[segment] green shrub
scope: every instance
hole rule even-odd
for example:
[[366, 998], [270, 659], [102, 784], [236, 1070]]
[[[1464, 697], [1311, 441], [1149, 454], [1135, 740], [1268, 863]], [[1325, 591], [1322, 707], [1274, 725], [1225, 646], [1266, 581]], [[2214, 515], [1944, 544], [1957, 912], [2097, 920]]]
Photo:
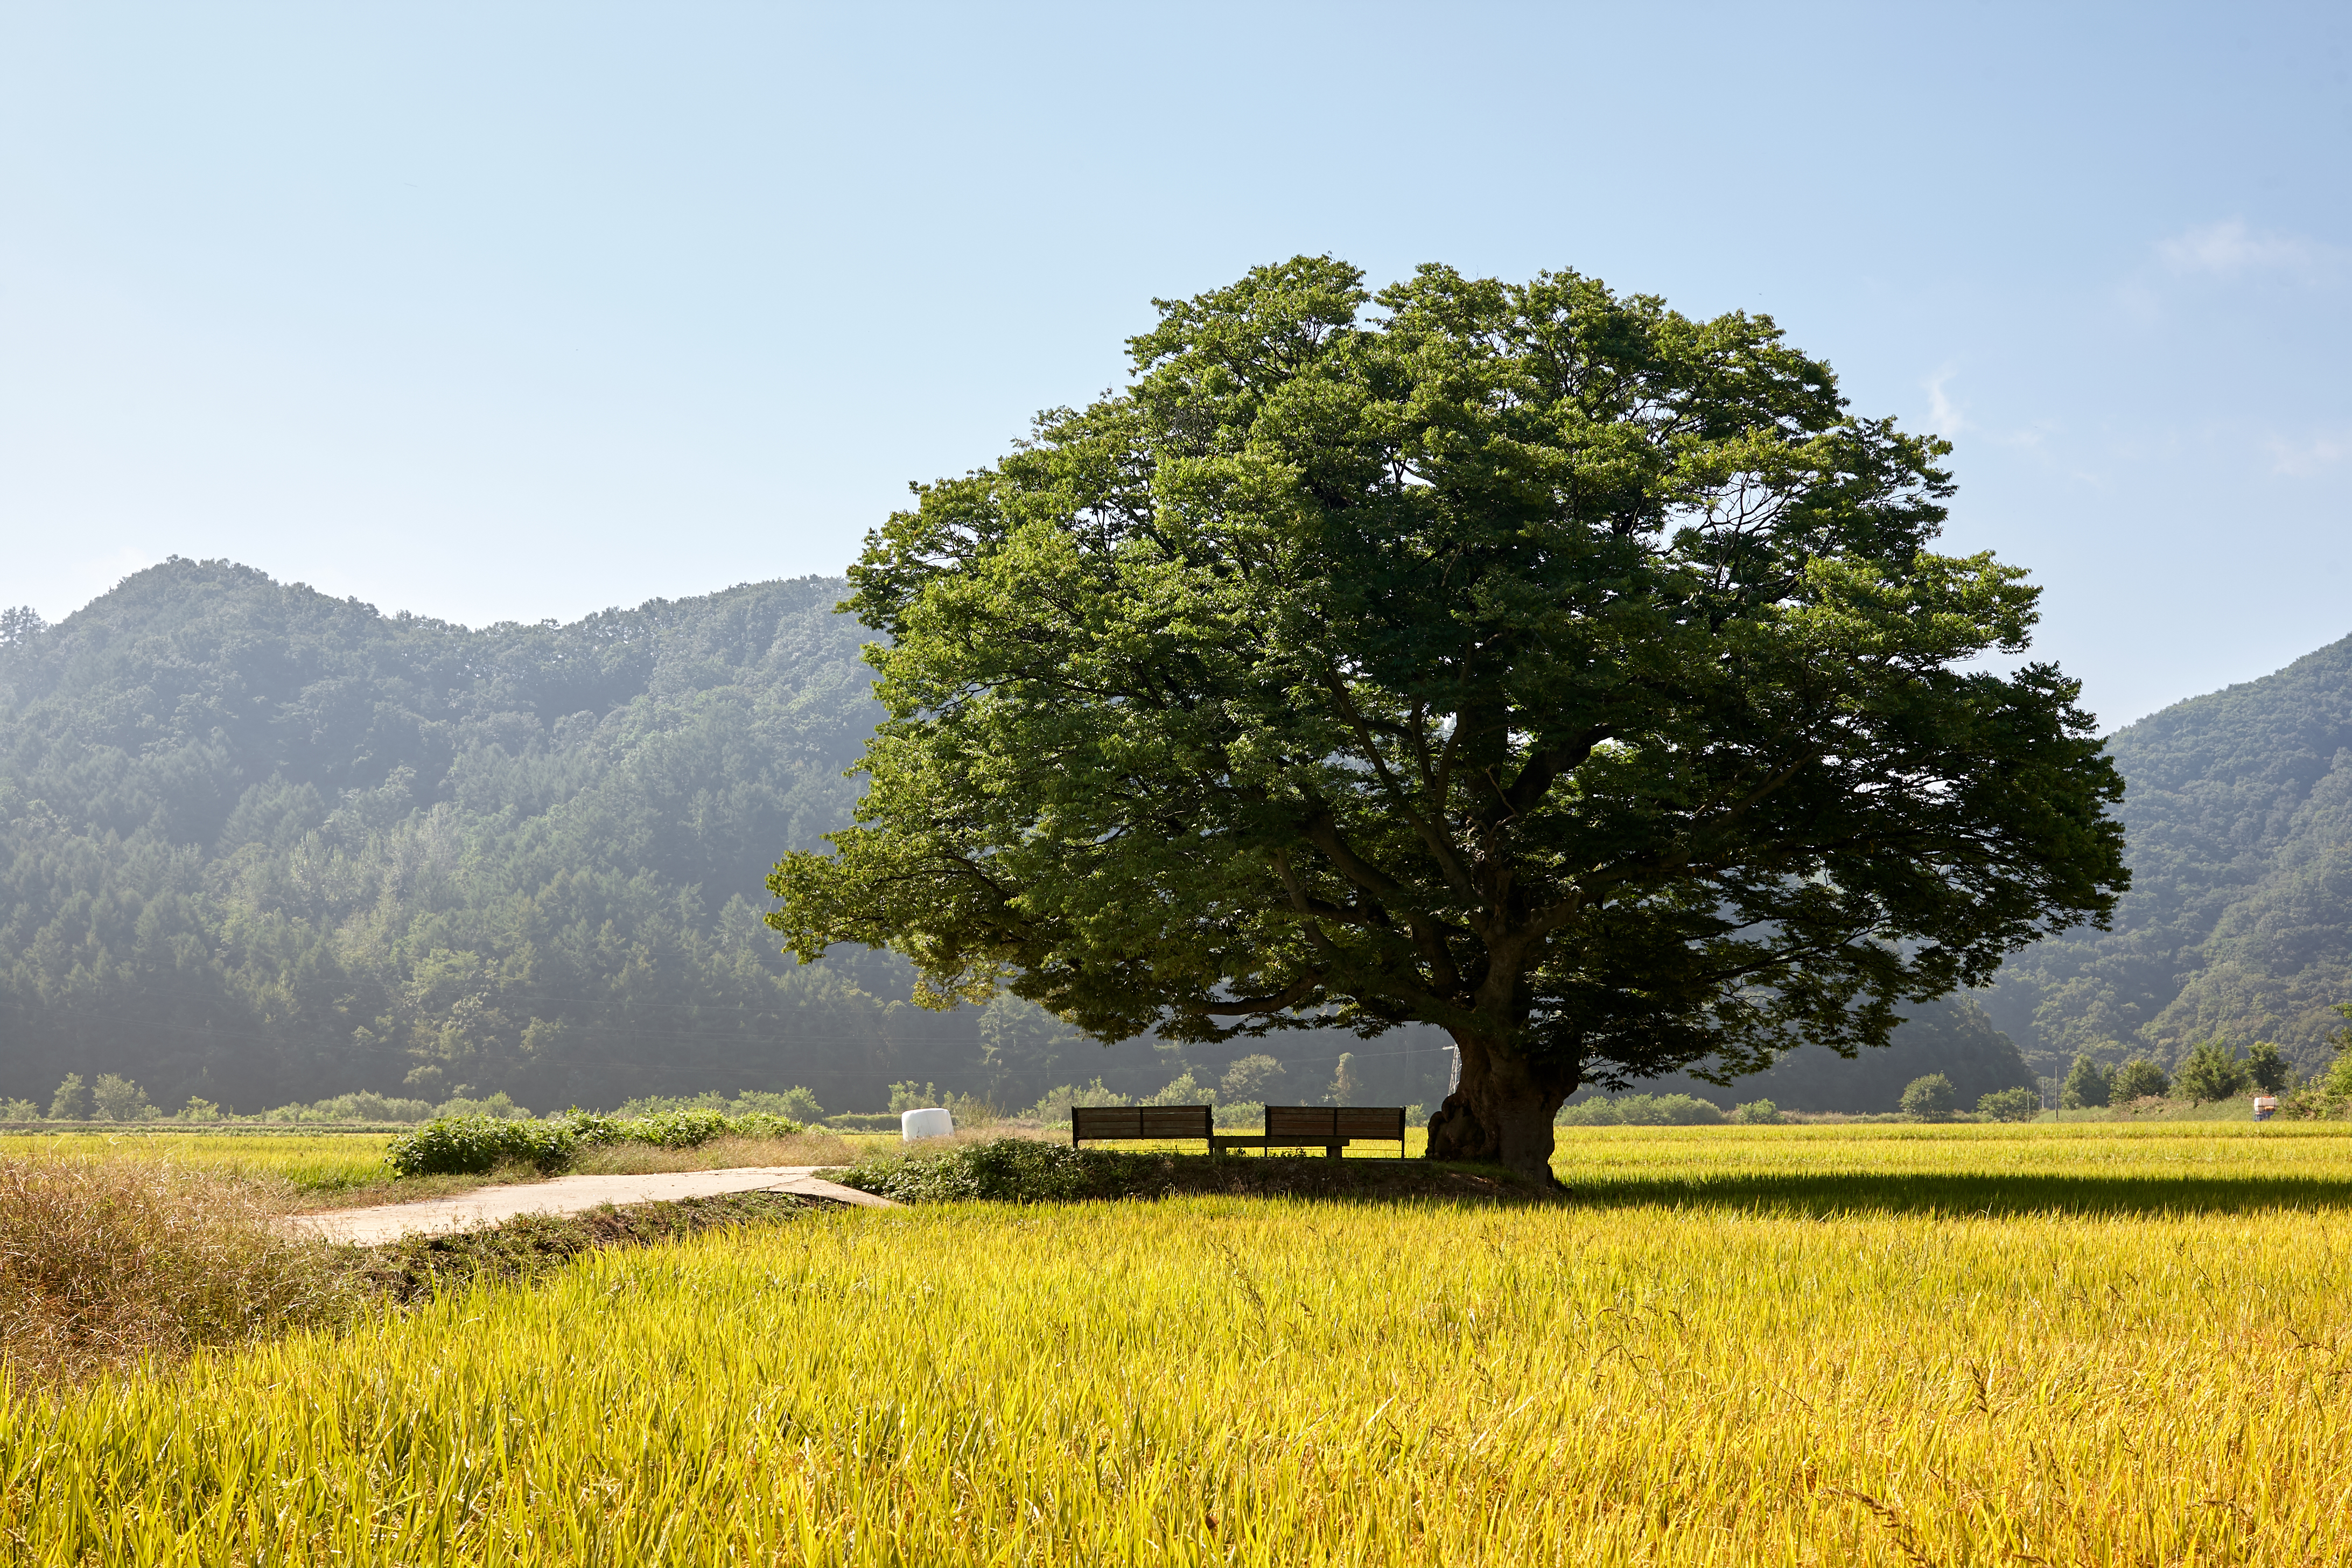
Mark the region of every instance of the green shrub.
[[710, 1107], [690, 1106], [638, 1116], [607, 1115], [574, 1110], [555, 1120], [571, 1130], [582, 1144], [593, 1146], [633, 1142], [669, 1149], [695, 1148], [720, 1136], [778, 1137], [796, 1135], [805, 1131], [801, 1121], [761, 1111], [730, 1116]]
[[2286, 1119], [2340, 1120], [2352, 1110], [2352, 1100], [2332, 1091], [2325, 1079], [2314, 1079], [2304, 1082], [2281, 1097], [2279, 1114]]
[[2029, 1087], [2019, 1086], [1980, 1096], [1978, 1107], [1979, 1115], [1994, 1121], [2017, 1122], [2032, 1121], [2041, 1114], [2042, 1108], [2040, 1091]]
[[802, 1121], [782, 1115], [755, 1111], [730, 1116], [728, 1131], [734, 1136], [759, 1138], [777, 1138], [799, 1135], [807, 1130]]
[[693, 1148], [735, 1131], [730, 1120], [720, 1111], [704, 1107], [661, 1113], [621, 1124], [626, 1140], [668, 1149]]
[[675, 1150], [692, 1149], [720, 1136], [785, 1137], [804, 1131], [801, 1122], [761, 1111], [733, 1118], [709, 1107], [693, 1106], [634, 1118], [574, 1110], [541, 1123], [487, 1116], [439, 1118], [394, 1142], [386, 1157], [396, 1175], [476, 1173], [488, 1171], [501, 1159], [527, 1162], [551, 1173], [569, 1166], [579, 1148], [632, 1142]]
[[801, 1128], [820, 1119], [824, 1112], [813, 1093], [805, 1088], [796, 1086], [782, 1091], [745, 1091], [737, 1094], [728, 1107], [730, 1116], [740, 1120], [761, 1116], [787, 1121]]
[[1948, 1076], [1938, 1073], [1916, 1078], [1903, 1092], [1898, 1105], [1904, 1113], [1923, 1121], [1939, 1121], [1948, 1119], [1958, 1108], [1957, 1090]]
[[2290, 1086], [2294, 1076], [2291, 1063], [2276, 1042], [2257, 1041], [2250, 1047], [2244, 1067], [2254, 1086], [2262, 1091], [2274, 1095], [2284, 1092]]
[[2168, 1079], [2162, 1069], [2144, 1058], [2134, 1058], [2116, 1069], [2112, 1079], [2109, 1104], [2124, 1105], [2137, 1100], [2167, 1095], [2170, 1087]]
[[1619, 1104], [1627, 1125], [1700, 1125], [1723, 1123], [1727, 1118], [1723, 1110], [1711, 1102], [1687, 1094], [1642, 1095], [1626, 1096]]
[[575, 1107], [562, 1117], [552, 1119], [569, 1130], [580, 1146], [593, 1147], [631, 1142], [630, 1129], [638, 1119], [625, 1116], [583, 1111]]
[[748, 1090], [738, 1092], [731, 1100], [714, 1090], [690, 1097], [646, 1096], [624, 1102], [614, 1114], [622, 1119], [635, 1119], [679, 1110], [709, 1109], [722, 1111], [734, 1121], [761, 1116], [790, 1121], [803, 1125], [821, 1120], [825, 1114], [811, 1091], [797, 1086], [781, 1091]]
[[826, 1119], [826, 1126], [838, 1131], [869, 1132], [898, 1131], [902, 1124], [897, 1114], [883, 1112], [869, 1113], [836, 1113]]
[[[1217, 1091], [1215, 1084], [1202, 1084], [1189, 1068], [1157, 1093], [1139, 1101], [1142, 1105], [1154, 1106], [1213, 1104]], [[1349, 1103], [1343, 1100], [1334, 1103]]]
[[980, 1200], [1022, 1203], [1060, 1202], [1093, 1196], [1119, 1195], [1141, 1173], [1158, 1170], [1164, 1162], [1160, 1156], [1133, 1152], [1073, 1148], [1068, 1145], [1019, 1138], [1005, 1138], [909, 1158], [868, 1156], [840, 1179], [845, 1184], [903, 1203]]
[[1736, 1106], [1727, 1119], [1734, 1123], [1746, 1124], [1779, 1124], [1782, 1119], [1775, 1102], [1769, 1099], [1760, 1099], [1755, 1101]]
[[545, 1173], [560, 1171], [570, 1163], [581, 1142], [568, 1122], [536, 1122], [482, 1116], [436, 1119], [394, 1141], [384, 1159], [396, 1178], [433, 1174], [457, 1174], [488, 1173], [503, 1159], [530, 1163]]
[[360, 1091], [321, 1100], [309, 1104], [292, 1103], [263, 1111], [258, 1119], [266, 1122], [302, 1124], [318, 1122], [357, 1121], [421, 1123], [439, 1115], [452, 1117], [471, 1113], [464, 1108], [469, 1106], [485, 1114], [510, 1115], [519, 1110], [501, 1095], [488, 1102], [452, 1102], [438, 1109], [426, 1100], [388, 1097], [371, 1091]]
[[485, 1098], [469, 1098], [462, 1092], [456, 1097], [444, 1101], [434, 1109], [434, 1117], [445, 1119], [478, 1116], [517, 1120], [530, 1120], [533, 1114], [528, 1108], [518, 1104], [504, 1091], [498, 1091]]
[[1566, 1106], [1556, 1117], [1557, 1125], [1696, 1125], [1722, 1123], [1726, 1114], [1713, 1103], [1686, 1094], [1647, 1095], [1634, 1094], [1612, 1098], [1600, 1097]]

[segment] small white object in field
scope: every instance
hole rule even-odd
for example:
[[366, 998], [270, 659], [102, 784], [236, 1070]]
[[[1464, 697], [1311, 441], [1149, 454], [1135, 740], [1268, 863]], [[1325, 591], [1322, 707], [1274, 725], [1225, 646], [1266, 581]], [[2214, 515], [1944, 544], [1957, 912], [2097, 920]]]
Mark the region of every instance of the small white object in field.
[[910, 1142], [924, 1138], [948, 1136], [953, 1132], [952, 1119], [949, 1110], [940, 1107], [906, 1110], [901, 1116], [902, 1142]]

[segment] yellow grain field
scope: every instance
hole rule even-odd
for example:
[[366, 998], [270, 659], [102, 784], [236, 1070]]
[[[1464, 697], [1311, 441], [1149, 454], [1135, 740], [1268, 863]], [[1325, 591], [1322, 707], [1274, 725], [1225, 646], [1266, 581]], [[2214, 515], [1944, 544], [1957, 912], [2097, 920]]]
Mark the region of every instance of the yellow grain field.
[[[578, 1261], [551, 1287], [456, 1293], [424, 1310], [49, 1397], [14, 1395], [0, 1438], [0, 1563], [2316, 1563], [2352, 1560], [2352, 1194], [2344, 1132], [2089, 1137], [1952, 1130], [1601, 1130], [1564, 1150], [1563, 1168], [1626, 1171], [1610, 1195], [1570, 1206], [1502, 1208], [1209, 1199], [1030, 1207], [981, 1205], [846, 1214]], [[2002, 1210], [2001, 1188], [2084, 1182], [2093, 1212]], [[1912, 1206], [1927, 1182], [1969, 1183], [1985, 1202], [1965, 1211]], [[1680, 1199], [1650, 1197], [1680, 1150]], [[2280, 1179], [2316, 1202], [2263, 1202]], [[1816, 1202], [1843, 1179], [1852, 1202]]]
[[[382, 1132], [221, 1133], [217, 1134], [127, 1131], [0, 1137], [0, 1160], [46, 1157], [159, 1163], [248, 1180], [279, 1208], [423, 1200], [488, 1184], [538, 1181], [546, 1174], [525, 1163], [502, 1162], [492, 1173], [395, 1180], [384, 1160], [395, 1134]], [[855, 1159], [853, 1149], [822, 1131], [789, 1138], [718, 1138], [684, 1150], [628, 1143], [583, 1149], [563, 1173], [630, 1173], [776, 1164], [841, 1164]]]
[[299, 1191], [333, 1194], [383, 1184], [388, 1175], [383, 1159], [394, 1135], [383, 1132], [216, 1133], [125, 1131], [12, 1135], [0, 1139], [0, 1159], [52, 1157], [167, 1162], [199, 1170], [286, 1184]]

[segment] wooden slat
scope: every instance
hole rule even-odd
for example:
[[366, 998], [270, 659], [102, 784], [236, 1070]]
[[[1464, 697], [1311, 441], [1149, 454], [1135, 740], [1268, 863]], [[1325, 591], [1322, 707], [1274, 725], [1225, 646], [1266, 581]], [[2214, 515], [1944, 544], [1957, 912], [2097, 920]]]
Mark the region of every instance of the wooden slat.
[[1212, 1130], [1212, 1108], [1206, 1105], [1193, 1106], [1162, 1106], [1137, 1108], [1140, 1118], [1140, 1131], [1137, 1135], [1144, 1138], [1178, 1139], [1208, 1138]]
[[1336, 1110], [1335, 1131], [1351, 1138], [1402, 1140], [1404, 1134], [1404, 1108], [1348, 1107]]
[[1269, 1106], [1265, 1107], [1265, 1131], [1268, 1138], [1295, 1138], [1304, 1142], [1320, 1142], [1336, 1135], [1336, 1108], [1306, 1106]]
[[1143, 1137], [1140, 1107], [1083, 1107], [1072, 1106], [1073, 1140], [1085, 1138], [1129, 1139]]
[[1111, 1107], [1072, 1107], [1073, 1139], [1192, 1139], [1211, 1136], [1213, 1110], [1205, 1105], [1190, 1106]]

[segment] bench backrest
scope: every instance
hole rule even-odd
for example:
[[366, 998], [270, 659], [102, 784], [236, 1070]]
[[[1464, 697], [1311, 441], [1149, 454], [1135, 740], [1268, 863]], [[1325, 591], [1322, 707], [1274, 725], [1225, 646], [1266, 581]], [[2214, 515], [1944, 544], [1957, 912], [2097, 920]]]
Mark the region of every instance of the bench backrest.
[[1206, 1139], [1212, 1132], [1212, 1108], [1202, 1106], [1072, 1107], [1073, 1139]]
[[1295, 1138], [1307, 1142], [1349, 1139], [1402, 1140], [1404, 1135], [1405, 1108], [1288, 1106], [1265, 1106], [1265, 1135], [1270, 1138]]

